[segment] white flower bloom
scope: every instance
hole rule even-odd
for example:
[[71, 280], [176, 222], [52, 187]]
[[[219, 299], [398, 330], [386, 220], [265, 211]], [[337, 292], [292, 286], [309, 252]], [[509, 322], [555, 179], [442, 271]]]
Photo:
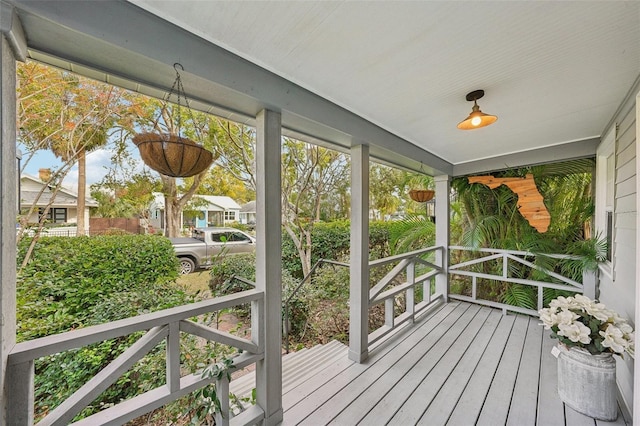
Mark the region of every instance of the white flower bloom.
[[576, 314], [573, 311], [567, 310], [563, 310], [556, 315], [558, 325], [571, 325], [572, 322], [580, 317]]
[[599, 334], [604, 337], [602, 344], [604, 347], [611, 348], [614, 352], [619, 353], [623, 353], [629, 345], [629, 342], [625, 339], [621, 330], [613, 325], [609, 325], [605, 331], [600, 331]]
[[[574, 306], [584, 311], [587, 311], [596, 305], [595, 304], [590, 298], [580, 294], [576, 294], [573, 298], [574, 304]], [[601, 306], [604, 308], [604, 305]]]
[[634, 354], [635, 347], [633, 327], [615, 312], [606, 308], [604, 304], [594, 301], [583, 295], [579, 294], [571, 297], [558, 297], [550, 302], [550, 307], [539, 311], [541, 321], [545, 328], [557, 330], [557, 336], [564, 337], [563, 341], [569, 346], [585, 347], [592, 342], [590, 327], [598, 326], [599, 330], [598, 341], [602, 340], [602, 347], [598, 343], [599, 348], [605, 348], [600, 352], [613, 352], [621, 355], [625, 352]]
[[612, 312], [606, 309], [605, 305], [601, 303], [593, 303], [585, 307], [584, 310], [590, 315], [602, 322], [606, 322], [610, 319]]
[[545, 328], [545, 329], [549, 329], [558, 323], [556, 312], [556, 308], [544, 308], [539, 311], [540, 318]]
[[549, 306], [552, 308], [564, 309], [568, 309], [572, 306], [572, 302], [573, 298], [569, 297], [570, 298], [566, 298], [562, 296], [560, 296], [550, 302]]
[[622, 332], [623, 334], [628, 335], [632, 335], [633, 333], [633, 328], [625, 321], [621, 322], [617, 322], [613, 324], [619, 328]]
[[559, 324], [559, 330], [557, 334], [566, 337], [573, 342], [578, 343], [589, 344], [591, 341], [590, 334], [591, 330], [586, 326], [580, 322], [574, 322], [570, 324]]

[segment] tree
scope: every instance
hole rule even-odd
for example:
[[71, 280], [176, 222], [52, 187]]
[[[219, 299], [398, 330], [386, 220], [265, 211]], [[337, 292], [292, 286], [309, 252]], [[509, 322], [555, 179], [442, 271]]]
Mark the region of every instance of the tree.
[[[193, 112], [187, 107], [163, 101], [151, 99], [145, 104], [138, 118], [138, 124], [141, 129], [153, 132], [174, 134], [191, 139], [202, 144], [207, 149], [212, 150], [212, 144], [216, 135], [220, 133], [217, 127], [217, 121], [205, 114]], [[203, 179], [210, 170], [206, 169], [200, 173], [182, 182], [185, 184], [179, 184], [177, 178], [160, 174], [161, 190], [165, 198], [165, 211], [166, 217], [165, 236], [170, 237], [179, 237], [182, 226], [180, 222], [182, 213], [198, 189]], [[214, 162], [217, 158], [217, 153], [213, 151]]]
[[153, 178], [149, 173], [145, 172], [138, 174], [132, 174], [125, 180], [119, 180], [114, 178], [111, 172], [105, 176], [102, 182], [91, 186], [91, 196], [98, 202], [98, 206], [95, 212], [96, 217], [114, 218], [121, 217], [146, 217], [150, 204], [153, 200], [153, 192], [160, 191], [160, 184], [159, 180]]
[[227, 171], [227, 170], [218, 164], [214, 164], [209, 170], [202, 180], [200, 185], [196, 193], [199, 195], [225, 195], [230, 197], [240, 204], [246, 203], [255, 199], [256, 195], [255, 191], [247, 187], [246, 183], [238, 179]]
[[[63, 170], [77, 162], [78, 166], [78, 234], [83, 235], [86, 228], [84, 215], [86, 196], [86, 154], [106, 144], [109, 140], [110, 132], [118, 119], [126, 115], [131, 105], [132, 99], [127, 91], [33, 62], [29, 62], [18, 64], [18, 106], [17, 123], [19, 140], [29, 151], [24, 163], [24, 168], [37, 152], [44, 149], [50, 150], [64, 162]], [[62, 176], [58, 173], [53, 175], [60, 185]]]
[[320, 221], [320, 208], [322, 199], [328, 195], [335, 187], [349, 180], [349, 164], [346, 158], [342, 153], [284, 137], [283, 144], [282, 201], [283, 221], [283, 227], [294, 243], [302, 265], [303, 274], [306, 276], [311, 271], [312, 242], [311, 238], [314, 221]]

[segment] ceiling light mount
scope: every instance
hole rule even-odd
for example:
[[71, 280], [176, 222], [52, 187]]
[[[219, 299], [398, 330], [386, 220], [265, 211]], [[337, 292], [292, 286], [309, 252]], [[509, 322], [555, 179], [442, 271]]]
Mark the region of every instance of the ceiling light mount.
[[498, 116], [483, 113], [477, 103], [477, 100], [484, 96], [484, 90], [474, 90], [466, 95], [466, 100], [475, 102], [472, 108], [472, 111], [468, 117], [457, 125], [458, 128], [462, 130], [471, 130], [487, 126], [497, 121]]

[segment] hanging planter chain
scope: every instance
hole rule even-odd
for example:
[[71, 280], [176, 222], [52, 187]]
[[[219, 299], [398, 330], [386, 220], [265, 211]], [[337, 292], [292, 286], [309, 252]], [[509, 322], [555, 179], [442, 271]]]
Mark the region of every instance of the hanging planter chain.
[[[142, 159], [148, 166], [162, 174], [173, 177], [186, 177], [195, 175], [206, 169], [213, 161], [212, 153], [199, 144], [188, 138], [181, 136], [182, 126], [182, 97], [184, 97], [184, 102], [194, 126], [197, 138], [202, 141], [201, 132], [195, 121], [181, 78], [178, 68], [184, 69], [181, 64], [175, 63], [176, 78], [164, 102], [168, 102], [174, 92], [177, 99], [178, 114], [177, 119], [177, 133], [144, 133], [136, 135], [132, 141], [138, 146]], [[159, 114], [153, 125], [154, 130], [162, 114]]]

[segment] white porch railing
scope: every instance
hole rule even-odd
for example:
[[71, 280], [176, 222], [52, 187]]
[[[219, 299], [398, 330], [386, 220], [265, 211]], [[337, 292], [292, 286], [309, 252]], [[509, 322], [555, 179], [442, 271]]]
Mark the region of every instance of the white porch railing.
[[[215, 382], [222, 409], [216, 418], [216, 425], [238, 424], [252, 424], [265, 417], [261, 407], [254, 406], [230, 420], [228, 391], [229, 383], [225, 373], [220, 379], [204, 377], [198, 373], [180, 377], [180, 332], [190, 334], [237, 348], [243, 352], [233, 360], [233, 366], [239, 369], [252, 364], [264, 358], [264, 342], [260, 341], [261, 334], [257, 328], [264, 321], [259, 317], [264, 311], [264, 292], [253, 289], [231, 295], [155, 312], [121, 320], [33, 340], [17, 344], [8, 356], [8, 416], [11, 425], [32, 425], [34, 420], [34, 361], [38, 358], [141, 331], [148, 330], [146, 334], [39, 422], [38, 425], [67, 425], [80, 412], [133, 365], [164, 339], [166, 339], [166, 385], [154, 389], [79, 421], [74, 425], [119, 425]], [[252, 328], [251, 341], [190, 321], [194, 317], [251, 302]]]
[[[392, 332], [399, 327], [408, 322], [412, 322], [416, 315], [429, 309], [444, 301], [444, 294], [432, 294], [432, 279], [442, 271], [442, 266], [425, 259], [440, 250], [444, 250], [443, 247], [436, 246], [368, 262], [370, 269], [395, 263], [395, 266], [369, 291], [369, 308], [380, 303], [384, 303], [385, 321], [384, 325], [369, 334], [368, 339], [369, 347]], [[422, 289], [422, 300], [416, 303], [416, 290], [420, 285]], [[420, 275], [416, 276], [416, 266], [422, 266], [424, 270]], [[404, 295], [404, 307], [398, 304], [401, 295]]]
[[[453, 265], [449, 265], [449, 276], [465, 276], [471, 278], [471, 296], [460, 295], [449, 293], [448, 298], [465, 301], [503, 309], [504, 312], [509, 311], [524, 313], [530, 315], [538, 316], [538, 311], [498, 302], [481, 299], [477, 298], [478, 290], [478, 279], [537, 287], [537, 310], [541, 309], [543, 305], [543, 292], [545, 288], [570, 291], [584, 294], [592, 299], [596, 299], [596, 292], [597, 274], [592, 271], [584, 271], [582, 282], [578, 282], [554, 272], [541, 267], [533, 263], [530, 259], [540, 256], [558, 259], [571, 259], [571, 256], [555, 254], [536, 254], [528, 252], [496, 249], [475, 249], [467, 247], [451, 246], [450, 251], [463, 251], [479, 253], [481, 257]], [[522, 266], [540, 271], [548, 277], [548, 281], [531, 280], [514, 277], [510, 273], [510, 265]], [[498, 261], [501, 270], [499, 275], [465, 269], [471, 267], [478, 269], [491, 262], [494, 269]]]

